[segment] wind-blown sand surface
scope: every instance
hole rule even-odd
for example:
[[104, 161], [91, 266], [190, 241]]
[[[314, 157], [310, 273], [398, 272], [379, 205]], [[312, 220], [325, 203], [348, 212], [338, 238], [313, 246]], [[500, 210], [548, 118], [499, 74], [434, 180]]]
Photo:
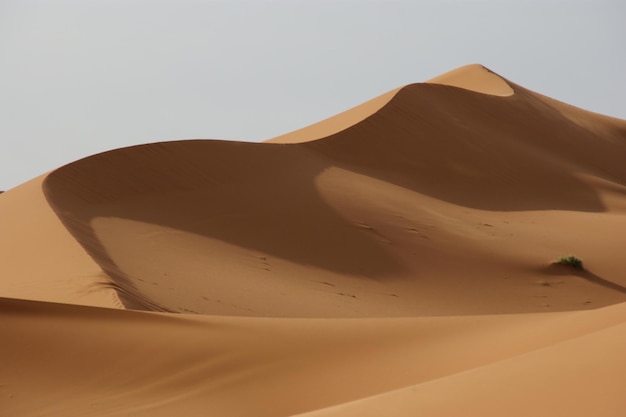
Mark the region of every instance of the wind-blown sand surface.
[[[626, 261], [622, 255], [626, 233], [626, 121], [591, 113], [526, 90], [479, 65], [468, 65], [424, 83], [404, 86], [322, 122], [262, 143], [193, 140], [149, 144], [110, 151], [76, 161], [0, 195], [0, 272], [0, 415], [21, 416], [460, 416], [624, 416], [626, 408]], [[550, 264], [556, 257], [572, 253], [584, 259], [584, 271]]]

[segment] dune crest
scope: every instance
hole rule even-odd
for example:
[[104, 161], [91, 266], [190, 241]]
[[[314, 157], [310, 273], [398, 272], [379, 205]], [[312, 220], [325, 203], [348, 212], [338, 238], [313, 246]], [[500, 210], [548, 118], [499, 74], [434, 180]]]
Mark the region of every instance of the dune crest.
[[273, 138], [265, 141], [269, 143], [299, 143], [312, 141], [332, 135], [348, 128], [362, 121], [376, 112], [387, 104], [401, 88], [398, 88], [383, 94], [362, 104], [331, 117], [305, 127]]
[[471, 64], [453, 70], [426, 81], [426, 83], [447, 85], [461, 88], [480, 93], [504, 97], [513, 95], [514, 91], [508, 83], [504, 79], [487, 68], [479, 64]]

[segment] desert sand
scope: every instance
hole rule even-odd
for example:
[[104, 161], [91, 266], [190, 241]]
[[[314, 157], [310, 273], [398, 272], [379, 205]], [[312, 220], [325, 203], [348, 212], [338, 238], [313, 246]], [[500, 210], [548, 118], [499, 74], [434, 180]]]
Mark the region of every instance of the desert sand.
[[[147, 144], [109, 151], [67, 164], [0, 195], [0, 334], [0, 416], [334, 416], [626, 416], [626, 258], [626, 121], [592, 113], [535, 93], [477, 64], [465, 66], [425, 82], [401, 87], [331, 118], [262, 143], [209, 140], [188, 140]], [[572, 254], [582, 259], [584, 270], [552, 263], [557, 257]]]

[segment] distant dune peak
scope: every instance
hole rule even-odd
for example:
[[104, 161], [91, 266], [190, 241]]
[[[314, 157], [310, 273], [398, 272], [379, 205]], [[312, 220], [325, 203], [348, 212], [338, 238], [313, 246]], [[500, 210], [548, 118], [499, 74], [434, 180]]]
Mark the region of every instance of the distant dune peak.
[[434, 84], [439, 84], [457, 87], [485, 94], [500, 96], [512, 96], [514, 92], [510, 85], [501, 77], [482, 65], [478, 64], [470, 64], [445, 73], [427, 81], [427, 83]]
[[[312, 141], [333, 135], [359, 123], [378, 112], [392, 101], [398, 92], [407, 86], [397, 88], [338, 114], [308, 126], [270, 139], [265, 142], [278, 143], [300, 143]], [[480, 64], [470, 64], [453, 70], [424, 82], [428, 84], [436, 84], [452, 86], [484, 94], [504, 97], [513, 95], [514, 91], [505, 79]]]

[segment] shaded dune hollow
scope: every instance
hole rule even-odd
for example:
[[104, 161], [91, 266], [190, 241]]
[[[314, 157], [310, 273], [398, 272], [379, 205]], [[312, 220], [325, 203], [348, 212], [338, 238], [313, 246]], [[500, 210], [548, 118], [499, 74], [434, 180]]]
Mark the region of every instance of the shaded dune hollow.
[[[192, 140], [148, 144], [106, 152], [66, 165], [49, 174], [43, 185], [48, 202], [68, 229], [109, 277], [127, 307], [147, 310], [269, 316], [363, 316], [465, 314], [539, 311], [543, 308], [533, 300], [537, 269], [553, 255], [537, 242], [555, 248], [545, 233], [572, 233], [566, 223], [532, 228], [516, 234], [531, 213], [567, 213], [578, 225], [610, 211], [603, 192], [622, 193], [626, 184], [626, 123], [580, 110], [578, 117], [570, 106], [543, 97], [488, 72], [489, 84], [498, 81], [496, 94], [459, 87], [468, 73], [471, 83], [484, 76], [484, 67], [472, 66], [443, 80], [453, 85], [434, 83], [411, 84], [387, 95], [357, 121], [317, 140], [306, 140], [306, 127], [292, 143], [251, 143], [210, 140]], [[625, 294], [600, 287], [579, 277], [568, 281], [568, 290], [553, 300], [553, 310], [575, 309], [590, 292], [601, 306], [622, 300]], [[498, 219], [503, 228], [497, 230], [482, 218]], [[620, 227], [624, 217], [612, 217]], [[588, 247], [598, 245], [591, 235]]]

